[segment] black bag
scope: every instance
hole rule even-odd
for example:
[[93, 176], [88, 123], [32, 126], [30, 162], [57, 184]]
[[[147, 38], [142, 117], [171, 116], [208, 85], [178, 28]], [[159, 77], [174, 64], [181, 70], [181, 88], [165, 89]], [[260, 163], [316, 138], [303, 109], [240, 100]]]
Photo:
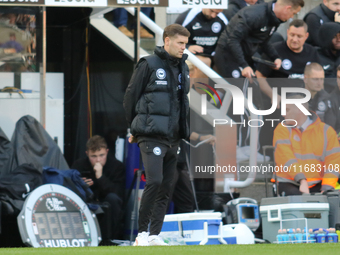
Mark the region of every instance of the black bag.
[[11, 143], [4, 132], [3, 132], [1, 128], [0, 129], [0, 175], [3, 175], [9, 173], [11, 169], [11, 164], [13, 156], [13, 147]]
[[5, 208], [6, 207], [7, 214], [17, 214], [21, 211], [24, 201], [31, 191], [43, 184], [42, 183], [42, 174], [35, 168], [30, 164], [23, 164], [14, 169], [11, 173], [1, 176], [0, 181], [0, 200]]

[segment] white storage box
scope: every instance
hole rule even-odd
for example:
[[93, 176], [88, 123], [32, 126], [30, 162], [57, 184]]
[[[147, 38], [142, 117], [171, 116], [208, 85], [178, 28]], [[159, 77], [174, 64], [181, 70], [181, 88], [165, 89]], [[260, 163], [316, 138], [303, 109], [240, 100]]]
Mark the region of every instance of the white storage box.
[[233, 224], [223, 225], [222, 231], [223, 239], [227, 241], [228, 244], [254, 244], [255, 242], [255, 238], [254, 234], [247, 225], [240, 223], [238, 224]]
[[226, 244], [222, 237], [222, 216], [220, 212], [216, 212], [212, 213], [186, 213], [182, 214], [166, 215], [164, 221], [161, 233], [162, 232], [172, 233], [175, 235], [179, 235], [184, 237], [184, 240], [187, 245], [210, 244]]

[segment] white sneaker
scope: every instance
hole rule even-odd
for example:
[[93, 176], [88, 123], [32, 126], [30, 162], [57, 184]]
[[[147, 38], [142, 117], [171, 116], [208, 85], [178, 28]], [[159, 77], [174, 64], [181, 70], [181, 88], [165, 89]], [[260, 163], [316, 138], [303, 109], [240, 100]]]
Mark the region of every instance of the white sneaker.
[[150, 246], [167, 246], [170, 244], [165, 243], [163, 239], [158, 235], [152, 235], [148, 237], [149, 245]]
[[143, 231], [145, 232], [139, 233], [138, 234], [133, 245], [134, 246], [149, 246], [148, 238], [149, 234], [150, 233]]

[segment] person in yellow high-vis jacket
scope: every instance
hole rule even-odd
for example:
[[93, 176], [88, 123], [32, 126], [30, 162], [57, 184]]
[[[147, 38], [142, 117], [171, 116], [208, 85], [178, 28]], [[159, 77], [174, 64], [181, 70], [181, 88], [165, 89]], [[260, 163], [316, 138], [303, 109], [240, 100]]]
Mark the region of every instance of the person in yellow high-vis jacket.
[[[332, 127], [322, 122], [318, 116], [312, 111], [312, 115], [306, 116], [295, 104], [288, 104], [286, 108], [286, 112], [284, 125], [279, 124], [274, 132], [273, 146], [275, 146], [275, 157], [276, 169], [275, 173], [277, 178], [279, 195], [283, 196], [294, 195], [307, 194], [311, 192], [322, 192], [334, 189], [338, 181], [340, 164], [340, 148], [336, 133]], [[287, 98], [304, 98], [300, 95], [295, 95]], [[302, 105], [308, 110], [308, 102]]]

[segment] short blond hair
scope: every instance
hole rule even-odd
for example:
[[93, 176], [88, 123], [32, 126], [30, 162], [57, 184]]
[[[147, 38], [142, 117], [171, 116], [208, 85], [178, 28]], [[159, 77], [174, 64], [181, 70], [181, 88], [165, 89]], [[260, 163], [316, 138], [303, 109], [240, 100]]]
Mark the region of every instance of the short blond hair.
[[311, 75], [311, 74], [313, 70], [316, 71], [324, 71], [323, 67], [318, 63], [314, 62], [310, 63], [312, 64], [306, 65], [304, 72], [304, 76], [308, 76]]

